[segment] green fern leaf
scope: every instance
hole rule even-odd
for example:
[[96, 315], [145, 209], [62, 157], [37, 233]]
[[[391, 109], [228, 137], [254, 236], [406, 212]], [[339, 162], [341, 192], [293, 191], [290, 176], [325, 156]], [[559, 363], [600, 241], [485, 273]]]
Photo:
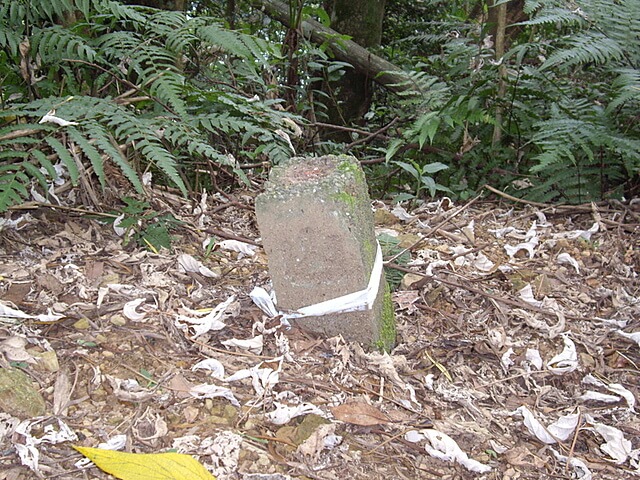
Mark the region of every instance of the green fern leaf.
[[4, 212], [11, 206], [18, 204], [24, 199], [28, 198], [29, 194], [25, 186], [29, 184], [29, 179], [21, 172], [7, 172], [7, 166], [0, 166], [0, 212]]
[[89, 62], [93, 62], [97, 54], [95, 50], [90, 46], [86, 44], [84, 38], [74, 34], [70, 30], [58, 25], [54, 25], [43, 30], [37, 31], [32, 38], [32, 47], [41, 57], [43, 61], [48, 62], [55, 63], [67, 58], [83, 60]]
[[107, 1], [101, 0], [96, 2], [96, 6], [102, 14], [111, 14], [116, 20], [122, 20], [131, 21], [134, 26], [142, 26], [149, 20], [147, 16], [141, 12], [134, 6], [127, 5], [114, 1]]
[[570, 48], [565, 48], [552, 54], [542, 66], [542, 70], [558, 66], [562, 66], [567, 67], [585, 64], [591, 62], [598, 64], [603, 64], [620, 60], [624, 55], [624, 48], [614, 40], [598, 32], [584, 32], [573, 36], [569, 41]]
[[201, 27], [196, 31], [196, 35], [202, 40], [208, 43], [219, 47], [229, 54], [248, 60], [256, 61], [262, 63], [266, 60], [267, 53], [275, 53], [270, 44], [263, 39], [250, 35], [235, 31], [227, 30], [216, 24]]
[[146, 159], [157, 166], [159, 170], [163, 172], [181, 191], [185, 195], [188, 193], [185, 185], [177, 170], [177, 163], [175, 157], [169, 152], [159, 143], [147, 139], [141, 141], [136, 145]]
[[47, 192], [49, 187], [47, 180], [44, 174], [40, 170], [40, 169], [28, 161], [26, 161], [19, 165], [29, 176], [36, 179], [42, 188], [44, 192]]
[[[22, 39], [21, 35], [16, 31], [1, 23], [0, 24], [0, 47], [8, 50], [13, 57], [17, 57], [19, 52], [19, 46]], [[2, 11], [9, 7], [5, 6], [0, 11], [0, 18], [4, 18], [6, 14], [6, 11]]]
[[31, 154], [38, 162], [44, 168], [51, 179], [57, 179], [57, 173], [53, 164], [42, 151], [38, 150], [32, 150]]
[[103, 188], [105, 188], [106, 184], [104, 169], [104, 162], [102, 156], [95, 147], [91, 144], [89, 142], [81, 132], [74, 127], [70, 127], [68, 131], [70, 137], [84, 153], [90, 161], [97, 178]]
[[45, 142], [51, 147], [67, 170], [71, 181], [74, 186], [77, 185], [79, 178], [79, 170], [74, 160], [71, 156], [67, 148], [57, 139], [53, 137], [46, 137]]
[[[584, 24], [584, 18], [579, 15], [577, 10], [573, 11], [565, 8], [557, 7], [551, 7], [549, 8], [540, 9], [536, 15], [529, 20], [522, 22], [513, 24], [513, 26], [542, 25], [561, 25]], [[538, 8], [525, 8], [526, 13], [530, 14]]]
[[138, 175], [124, 156], [114, 139], [102, 126], [94, 122], [90, 122], [85, 127], [87, 134], [96, 144], [99, 148], [109, 156], [112, 161], [116, 164], [138, 192], [139, 193], [144, 193], [144, 189]]
[[29, 156], [29, 152], [23, 151], [1, 150], [0, 151], [0, 159], [5, 158], [7, 158], [13, 160], [20, 159], [20, 158], [24, 159], [28, 157]]
[[626, 103], [630, 103], [637, 108], [640, 106], [640, 70], [629, 68], [617, 70], [618, 76], [612, 85], [616, 93], [614, 98], [607, 107], [607, 113], [612, 113]]
[[184, 77], [174, 72], [166, 71], [161, 74], [157, 75], [150, 86], [150, 91], [152, 95], [156, 96], [160, 99], [166, 101], [174, 109], [175, 113], [182, 115], [186, 115], [186, 105], [181, 96], [184, 90]]
[[64, 17], [64, 15], [73, 12], [73, 6], [71, 2], [67, 0], [57, 0], [53, 1], [49, 0], [29, 0], [29, 13], [32, 18], [29, 20], [42, 19], [47, 19], [54, 22], [59, 19]]

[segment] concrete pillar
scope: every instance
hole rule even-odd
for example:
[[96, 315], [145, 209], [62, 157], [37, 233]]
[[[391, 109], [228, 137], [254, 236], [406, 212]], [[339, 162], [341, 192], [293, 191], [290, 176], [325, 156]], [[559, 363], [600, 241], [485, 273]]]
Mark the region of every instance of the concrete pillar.
[[[278, 308], [282, 311], [294, 310], [366, 289], [369, 282], [377, 251], [372, 212], [365, 177], [359, 163], [354, 157], [343, 155], [308, 158], [293, 158], [276, 166], [272, 170], [264, 192], [256, 198], [256, 217], [268, 258], [269, 270], [278, 301]], [[342, 335], [346, 340], [361, 342], [366, 346], [389, 350], [395, 342], [395, 324], [391, 296], [383, 275], [373, 307], [367, 310], [301, 318], [292, 322], [306, 331], [325, 336]]]

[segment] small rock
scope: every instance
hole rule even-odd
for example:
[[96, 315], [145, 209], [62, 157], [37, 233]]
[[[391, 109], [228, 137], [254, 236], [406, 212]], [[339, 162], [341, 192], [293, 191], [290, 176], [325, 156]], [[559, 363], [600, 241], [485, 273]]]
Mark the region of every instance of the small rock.
[[13, 368], [0, 368], [0, 410], [21, 419], [25, 419], [43, 415], [45, 413], [46, 405], [44, 398], [34, 386], [30, 378], [23, 371]]
[[86, 318], [81, 318], [73, 324], [73, 328], [77, 330], [86, 330], [90, 327], [89, 320]]
[[374, 224], [379, 225], [391, 226], [396, 224], [400, 222], [400, 221], [397, 217], [387, 210], [383, 209], [377, 209], [374, 213]]
[[40, 352], [38, 353], [32, 352], [34, 357], [37, 361], [39, 366], [44, 370], [50, 372], [57, 372], [60, 368], [57, 355], [55, 351], [46, 351], [44, 352]]
[[122, 326], [126, 325], [127, 321], [126, 320], [123, 316], [119, 314], [115, 314], [109, 319], [110, 323], [116, 326]]
[[411, 290], [417, 288], [417, 284], [422, 281], [424, 277], [420, 275], [411, 273], [408, 273], [404, 275], [400, 284], [400, 290]]

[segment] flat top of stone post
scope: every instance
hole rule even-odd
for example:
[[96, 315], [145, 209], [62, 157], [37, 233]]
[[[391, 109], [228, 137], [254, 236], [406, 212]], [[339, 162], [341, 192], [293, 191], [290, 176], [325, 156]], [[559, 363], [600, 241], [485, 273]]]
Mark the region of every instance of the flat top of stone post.
[[283, 188], [304, 188], [305, 184], [317, 184], [327, 181], [339, 188], [353, 182], [354, 176], [361, 172], [357, 159], [347, 155], [329, 155], [320, 157], [293, 157], [280, 163], [272, 169], [269, 180], [266, 186], [266, 191], [276, 185], [279, 190]]
[[295, 157], [289, 160], [280, 178], [283, 184], [292, 184], [316, 180], [328, 176], [336, 167], [335, 157], [328, 157], [309, 158]]

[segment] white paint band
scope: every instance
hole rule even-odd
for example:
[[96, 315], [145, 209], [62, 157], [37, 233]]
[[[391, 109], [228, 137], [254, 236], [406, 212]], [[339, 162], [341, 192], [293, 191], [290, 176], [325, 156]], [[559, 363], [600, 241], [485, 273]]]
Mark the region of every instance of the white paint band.
[[331, 314], [368, 310], [372, 308], [378, 294], [383, 273], [383, 257], [380, 245], [377, 241], [377, 247], [376, 256], [368, 284], [367, 288], [359, 291], [315, 304], [298, 309], [292, 312], [282, 312], [277, 309], [276, 303], [270, 295], [261, 287], [255, 287], [249, 295], [258, 307], [271, 317], [281, 315], [283, 320], [292, 319], [297, 319], [312, 316], [321, 316]]

